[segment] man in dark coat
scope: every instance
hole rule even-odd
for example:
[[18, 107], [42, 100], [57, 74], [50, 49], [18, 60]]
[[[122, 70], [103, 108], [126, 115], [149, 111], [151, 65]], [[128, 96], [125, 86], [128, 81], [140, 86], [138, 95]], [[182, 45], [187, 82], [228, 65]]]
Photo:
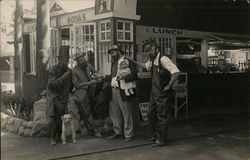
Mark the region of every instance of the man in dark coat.
[[55, 146], [57, 138], [61, 137], [61, 130], [62, 122], [61, 118], [64, 114], [68, 112], [67, 104], [69, 99], [68, 95], [71, 91], [73, 87], [71, 77], [71, 71], [68, 67], [69, 59], [69, 46], [61, 46], [60, 49], [58, 59], [58, 64], [51, 67], [49, 71], [49, 77], [47, 87], [47, 105], [46, 112], [49, 122], [51, 128], [50, 137], [50, 144]]
[[72, 70], [72, 78], [73, 84], [75, 88], [74, 94], [74, 99], [77, 105], [80, 112], [82, 118], [87, 129], [91, 132], [97, 137], [102, 137], [102, 136], [98, 131], [95, 126], [93, 122], [92, 117], [90, 102], [89, 85], [90, 85], [97, 82], [97, 81], [92, 79], [94, 70], [92, 66], [90, 66], [87, 62], [87, 58], [85, 53], [76, 53], [75, 58], [76, 62], [77, 60], [77, 64]]
[[[124, 134], [126, 142], [131, 141], [133, 136], [134, 136], [133, 119], [132, 114], [132, 102], [136, 95], [136, 88], [133, 88], [135, 94], [132, 94], [128, 96], [126, 96], [125, 91], [120, 88], [120, 80], [124, 80], [126, 83], [134, 81], [136, 81], [138, 77], [136, 67], [134, 63], [126, 58], [125, 59], [125, 54], [123, 50], [119, 47], [115, 45], [110, 49], [108, 51], [112, 58], [111, 73], [110, 81], [111, 81], [112, 92], [110, 104], [110, 116], [113, 123], [113, 127], [114, 135], [110, 136], [109, 139], [119, 137]], [[125, 76], [118, 76], [117, 74], [119, 67], [120, 62], [125, 61], [123, 60], [127, 60], [129, 62], [128, 66], [131, 71], [131, 73]]]

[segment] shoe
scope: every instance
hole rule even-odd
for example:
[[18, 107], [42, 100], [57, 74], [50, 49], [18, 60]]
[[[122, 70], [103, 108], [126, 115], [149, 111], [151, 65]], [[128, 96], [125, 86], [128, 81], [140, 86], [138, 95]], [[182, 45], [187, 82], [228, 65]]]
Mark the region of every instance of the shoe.
[[56, 145], [56, 141], [54, 139], [50, 139], [50, 144], [51, 146], [55, 146]]
[[129, 142], [132, 141], [132, 137], [127, 137], [126, 139], [125, 137], [125, 142]]
[[102, 137], [102, 134], [98, 132], [96, 132], [95, 131], [94, 136], [100, 138]]
[[110, 139], [120, 138], [121, 136], [122, 135], [115, 134], [112, 135], [107, 138]]
[[156, 137], [150, 137], [146, 139], [149, 141], [156, 141]]
[[165, 146], [167, 144], [162, 142], [161, 142], [158, 140], [156, 140], [154, 144], [151, 145], [151, 147], [158, 147]]

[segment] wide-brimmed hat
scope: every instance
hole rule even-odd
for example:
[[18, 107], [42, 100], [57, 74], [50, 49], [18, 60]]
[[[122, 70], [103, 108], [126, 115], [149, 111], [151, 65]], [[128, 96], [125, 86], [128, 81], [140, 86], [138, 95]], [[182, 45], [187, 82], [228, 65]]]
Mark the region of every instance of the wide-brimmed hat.
[[60, 46], [59, 51], [59, 55], [55, 57], [62, 58], [70, 58], [69, 53], [70, 46]]
[[121, 54], [124, 54], [124, 52], [118, 45], [114, 45], [107, 51], [109, 55], [110, 53], [111, 55], [111, 51], [116, 50], [116, 51], [120, 51]]
[[157, 43], [155, 39], [149, 39], [151, 40], [147, 40], [144, 44], [145, 47], [144, 48], [146, 52], [150, 47], [154, 46], [158, 47]]
[[85, 53], [81, 53], [79, 52], [75, 54], [75, 56], [74, 60], [76, 60], [80, 58], [81, 57], [83, 57], [87, 54]]

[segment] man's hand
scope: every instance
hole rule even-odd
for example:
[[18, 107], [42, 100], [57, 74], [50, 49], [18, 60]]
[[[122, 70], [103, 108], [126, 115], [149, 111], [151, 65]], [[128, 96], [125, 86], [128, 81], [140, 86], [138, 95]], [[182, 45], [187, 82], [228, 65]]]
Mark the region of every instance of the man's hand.
[[119, 81], [125, 78], [121, 75], [120, 75], [118, 76], [117, 77], [117, 81]]
[[169, 84], [165, 86], [163, 90], [166, 91], [170, 90], [171, 86]]
[[64, 80], [65, 79], [70, 76], [70, 71], [66, 71], [68, 72], [65, 72], [61, 78], [62, 79]]

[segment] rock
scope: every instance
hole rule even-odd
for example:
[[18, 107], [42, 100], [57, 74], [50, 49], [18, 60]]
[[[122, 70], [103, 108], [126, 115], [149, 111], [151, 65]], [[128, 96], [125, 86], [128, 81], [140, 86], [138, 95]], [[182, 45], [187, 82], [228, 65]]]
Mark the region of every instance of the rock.
[[104, 123], [111, 126], [113, 125], [112, 121], [110, 117], [106, 117], [108, 118], [105, 118]]
[[28, 121], [23, 120], [22, 125], [24, 128], [28, 128]]
[[108, 133], [112, 131], [113, 130], [112, 126], [105, 124], [104, 125], [102, 128], [102, 132], [104, 133]]
[[33, 122], [33, 126], [31, 132], [31, 134], [29, 135], [33, 136], [37, 134], [46, 127], [44, 124], [37, 122]]
[[48, 137], [49, 136], [49, 132], [47, 131], [42, 130], [35, 136], [38, 137]]
[[23, 120], [19, 119], [16, 119], [14, 123], [13, 130], [14, 133], [17, 133], [19, 129], [22, 125]]
[[104, 125], [104, 120], [100, 119], [96, 120], [94, 120], [94, 123], [96, 127], [99, 127]]
[[40, 99], [41, 100], [35, 102], [33, 106], [33, 121], [46, 121], [47, 117], [46, 116], [46, 98], [44, 98]]
[[31, 129], [33, 126], [34, 121], [33, 123], [33, 121], [29, 121], [27, 125], [28, 126], [26, 127]]
[[23, 137], [24, 136], [26, 136], [27, 137], [31, 135], [31, 129], [29, 128], [28, 128], [24, 129]]
[[9, 132], [13, 132], [13, 124], [9, 124], [6, 126], [6, 130]]
[[9, 118], [5, 118], [1, 119], [1, 129], [5, 129], [8, 123]]
[[20, 136], [24, 134], [24, 129], [25, 131], [24, 127], [20, 127], [18, 130], [18, 135]]

